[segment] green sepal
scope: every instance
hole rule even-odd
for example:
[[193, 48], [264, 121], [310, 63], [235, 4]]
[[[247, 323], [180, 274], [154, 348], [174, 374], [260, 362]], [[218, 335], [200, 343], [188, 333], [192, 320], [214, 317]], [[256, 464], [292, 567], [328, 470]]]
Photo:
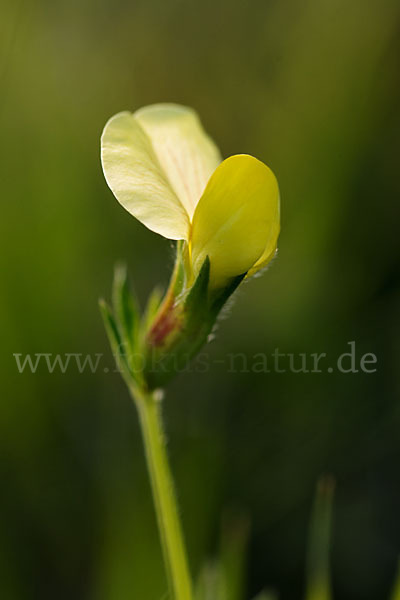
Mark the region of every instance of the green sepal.
[[124, 350], [124, 343], [117, 324], [110, 307], [103, 299], [99, 299], [99, 306], [106, 332], [111, 348], [112, 353], [114, 357], [119, 370], [125, 379], [130, 376], [130, 370], [126, 358], [126, 354]]
[[209, 319], [208, 294], [208, 288], [210, 272], [210, 261], [208, 255], [203, 263], [198, 276], [187, 297], [184, 304], [184, 310], [190, 320], [200, 320], [205, 317]]
[[142, 318], [141, 325], [142, 333], [146, 334], [152, 323], [160, 307], [163, 297], [163, 292], [160, 286], [156, 286], [152, 291], [148, 299], [144, 313]]
[[[185, 297], [176, 299], [172, 302], [164, 301], [163, 305], [150, 333], [156, 331], [168, 318], [175, 322], [175, 326], [172, 331], [167, 334], [163, 343], [152, 343], [152, 337], [148, 338], [148, 352], [146, 362], [145, 378], [151, 390], [166, 384], [174, 375], [187, 367], [192, 359], [206, 342], [212, 330], [219, 313], [225, 303], [241, 282], [245, 275], [241, 275], [232, 280], [229, 285], [211, 296], [209, 291], [210, 263], [209, 257], [207, 255], [194, 283]], [[171, 300], [167, 293], [166, 298]]]
[[136, 340], [139, 321], [139, 309], [138, 304], [131, 291], [129, 285], [126, 266], [123, 264], [117, 264], [114, 271], [114, 276], [112, 294], [114, 312], [121, 334], [122, 339], [127, 345], [126, 351], [133, 354], [136, 344]]
[[187, 269], [186, 264], [188, 260], [187, 253], [188, 255], [187, 243], [183, 240], [178, 240], [176, 247], [176, 259], [168, 290], [164, 298], [161, 286], [156, 286], [150, 294], [142, 320], [141, 330], [143, 335], [147, 334], [157, 316], [164, 306], [180, 296], [184, 292], [187, 278]]
[[125, 362], [128, 364], [131, 375], [138, 383], [142, 383], [141, 375], [142, 365], [142, 342], [140, 334], [140, 309], [136, 298], [130, 288], [126, 265], [119, 264], [115, 266], [112, 293], [113, 304], [115, 319], [120, 335], [122, 345], [121, 350], [125, 355]]
[[176, 259], [173, 273], [171, 279], [171, 284], [170, 289], [176, 298], [186, 289], [188, 273], [190, 271], [189, 264], [189, 255], [187, 242], [184, 240], [178, 240], [176, 248]]
[[221, 289], [214, 293], [211, 299], [211, 304], [210, 311], [217, 317], [223, 307], [229, 298], [236, 290], [245, 277], [247, 273], [242, 273], [244, 274], [239, 275], [232, 279], [230, 283], [226, 287]]
[[177, 373], [185, 369], [207, 339], [215, 320], [209, 311], [208, 294], [208, 288], [210, 268], [208, 256], [204, 262], [196, 280], [186, 297], [179, 302], [172, 302], [169, 308], [168, 302], [153, 326], [152, 332], [157, 331], [157, 327], [162, 327], [164, 322], [168, 319], [172, 319], [175, 324], [173, 331], [166, 337], [165, 342], [159, 345], [148, 343], [145, 378], [150, 389], [154, 389], [163, 386]]

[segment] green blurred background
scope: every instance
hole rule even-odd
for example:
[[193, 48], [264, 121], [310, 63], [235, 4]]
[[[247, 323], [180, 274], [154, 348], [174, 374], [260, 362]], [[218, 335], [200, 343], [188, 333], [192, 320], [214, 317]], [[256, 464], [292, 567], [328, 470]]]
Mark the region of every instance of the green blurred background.
[[[400, 6], [393, 0], [220, 1], [104, 0], [3, 0], [0, 15], [0, 70], [1, 292], [2, 386], [0, 418], [0, 591], [4, 599], [161, 600], [165, 591], [164, 574], [136, 414], [118, 374], [103, 370], [113, 365], [97, 307], [98, 297], [109, 293], [114, 261], [125, 258], [142, 304], [156, 282], [167, 283], [173, 260], [171, 244], [146, 230], [118, 205], [104, 182], [99, 162], [99, 135], [111, 114], [165, 100], [193, 106], [225, 155], [250, 152], [271, 166], [279, 178], [282, 200], [282, 227], [279, 256], [266, 275], [247, 284], [238, 294], [229, 319], [221, 322], [216, 340], [208, 347], [210, 371], [182, 374], [169, 388], [164, 410], [170, 451], [193, 572], [217, 550], [220, 524], [224, 511], [246, 510], [251, 518], [248, 565], [248, 597], [266, 586], [280, 590], [282, 600], [298, 600], [303, 596], [307, 530], [315, 485], [322, 472], [336, 477], [332, 558], [334, 599], [343, 600], [381, 600], [388, 597], [400, 549], [399, 258]], [[253, 373], [217, 362], [232, 352], [255, 353], [326, 353], [335, 360], [354, 339], [358, 356], [372, 351], [377, 357], [377, 373]], [[12, 353], [107, 353], [96, 373], [69, 368], [65, 374], [40, 366], [36, 373], [19, 373]]]

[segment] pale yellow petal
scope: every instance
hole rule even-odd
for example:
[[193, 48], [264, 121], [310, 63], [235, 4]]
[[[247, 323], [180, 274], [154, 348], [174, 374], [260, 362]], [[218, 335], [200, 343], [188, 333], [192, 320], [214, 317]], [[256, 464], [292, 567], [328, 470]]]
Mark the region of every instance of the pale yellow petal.
[[191, 218], [210, 177], [221, 161], [219, 150], [211, 139], [205, 132], [195, 111], [183, 106], [172, 104], [156, 104], [138, 110], [134, 115], [149, 137], [160, 164], [166, 174], [170, 184]]
[[107, 183], [122, 206], [147, 227], [153, 231], [169, 239], [187, 239], [189, 228], [189, 220], [187, 212], [172, 188], [159, 162], [147, 135], [135, 117], [130, 112], [123, 112], [116, 115], [109, 120], [104, 129], [101, 140], [101, 155], [103, 170]]
[[225, 160], [214, 172], [196, 209], [193, 219], [191, 243], [192, 262], [195, 276], [198, 272], [206, 257], [210, 258], [210, 286], [216, 288], [224, 286], [234, 277], [248, 272], [257, 262], [276, 237], [276, 232], [279, 227], [279, 190], [275, 176], [267, 166], [253, 157], [246, 155], [236, 155]]

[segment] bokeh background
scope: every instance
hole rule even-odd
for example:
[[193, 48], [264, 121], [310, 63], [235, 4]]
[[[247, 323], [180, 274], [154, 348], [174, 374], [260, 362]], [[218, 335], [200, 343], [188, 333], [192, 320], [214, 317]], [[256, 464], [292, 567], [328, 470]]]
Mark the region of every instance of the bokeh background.
[[[142, 304], [156, 282], [167, 283], [173, 260], [171, 244], [148, 231], [118, 205], [103, 180], [99, 159], [99, 137], [105, 121], [116, 112], [156, 102], [172, 101], [193, 106], [225, 155], [250, 152], [270, 165], [278, 176], [283, 204], [279, 257], [264, 276], [247, 284], [237, 295], [229, 319], [222, 321], [215, 341], [207, 347], [210, 371], [183, 373], [169, 388], [164, 409], [169, 445], [193, 572], [217, 551], [221, 519], [228, 510], [248, 513], [251, 523], [248, 560], [247, 597], [266, 587], [279, 589], [283, 600], [303, 598], [307, 532], [315, 484], [322, 473], [331, 473], [336, 479], [332, 549], [333, 594], [336, 600], [380, 600], [388, 598], [400, 551], [399, 255], [400, 7], [395, 0], [218, 1], [106, 0], [2, 0], [0, 17], [0, 70], [1, 292], [2, 387], [0, 413], [0, 591], [4, 599], [160, 600], [166, 586], [136, 414], [118, 374], [103, 371], [113, 365], [97, 307], [98, 296], [108, 296], [114, 261], [125, 258]], [[366, 351], [377, 355], [376, 373], [258, 373], [217, 362], [231, 353], [244, 353], [250, 362], [255, 353], [327, 353], [329, 365], [355, 341], [358, 360]], [[43, 363], [36, 371], [19, 373], [12, 353], [62, 353], [105, 354], [96, 373], [71, 367], [50, 374]]]

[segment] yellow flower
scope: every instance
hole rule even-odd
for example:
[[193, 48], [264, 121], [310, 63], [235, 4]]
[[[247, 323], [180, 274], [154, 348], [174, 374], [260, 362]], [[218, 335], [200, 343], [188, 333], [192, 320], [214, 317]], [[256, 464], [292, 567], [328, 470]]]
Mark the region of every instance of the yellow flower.
[[266, 165], [250, 155], [236, 155], [222, 161], [218, 148], [204, 131], [196, 113], [192, 109], [172, 104], [158, 104], [143, 108], [134, 113], [122, 112], [111, 118], [105, 126], [101, 141], [101, 153], [103, 169], [107, 183], [122, 206], [151, 230], [169, 239], [186, 241], [189, 249], [190, 265], [195, 279], [208, 255], [210, 262], [210, 288], [222, 288], [234, 277], [246, 273], [250, 276], [268, 263], [275, 254], [280, 225], [279, 190], [275, 176]]

